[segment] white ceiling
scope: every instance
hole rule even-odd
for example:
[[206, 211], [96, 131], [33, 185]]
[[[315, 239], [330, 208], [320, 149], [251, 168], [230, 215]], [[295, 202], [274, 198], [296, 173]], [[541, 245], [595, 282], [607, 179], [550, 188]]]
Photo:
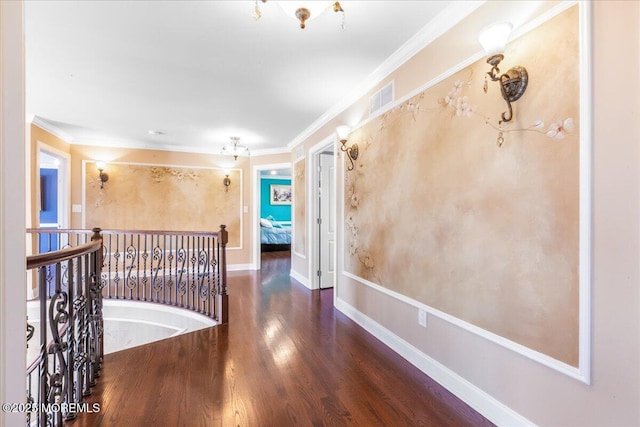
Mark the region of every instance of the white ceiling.
[[[65, 135], [71, 142], [96, 145], [142, 147], [216, 153], [233, 136], [237, 136], [255, 153], [284, 149], [340, 100], [353, 94], [383, 62], [453, 2], [446, 1], [341, 1], [345, 14], [346, 28], [340, 29], [341, 17], [329, 10], [308, 24], [304, 31], [272, 1], [260, 5], [263, 17], [257, 22], [251, 17], [255, 1], [29, 1], [26, 5], [27, 112], [39, 121]], [[162, 131], [162, 136], [149, 135], [149, 130]]]

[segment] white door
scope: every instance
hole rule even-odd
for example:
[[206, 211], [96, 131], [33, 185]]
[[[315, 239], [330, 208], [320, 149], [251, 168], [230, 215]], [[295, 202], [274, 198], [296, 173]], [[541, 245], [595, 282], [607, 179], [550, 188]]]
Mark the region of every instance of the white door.
[[335, 273], [335, 231], [336, 227], [335, 190], [335, 160], [333, 152], [329, 151], [324, 151], [319, 154], [319, 186], [318, 190], [319, 216], [318, 220], [319, 230], [319, 252], [320, 256], [319, 263], [320, 269], [318, 272], [320, 289], [334, 287]]

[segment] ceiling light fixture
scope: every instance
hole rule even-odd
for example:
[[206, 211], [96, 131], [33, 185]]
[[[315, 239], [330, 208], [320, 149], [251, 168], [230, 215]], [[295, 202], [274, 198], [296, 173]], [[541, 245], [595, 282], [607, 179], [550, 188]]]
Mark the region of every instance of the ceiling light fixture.
[[[303, 29], [306, 27], [306, 22], [311, 20], [317, 17], [330, 7], [335, 13], [342, 12], [342, 29], [344, 29], [344, 11], [338, 1], [324, 1], [316, 0], [314, 1], [278, 1], [276, 2], [286, 14], [300, 21], [300, 28]], [[254, 19], [258, 20], [262, 15], [258, 0], [256, 0], [253, 15]], [[264, 4], [268, 0], [259, 0]]]
[[[492, 81], [496, 81], [500, 83], [501, 93], [507, 104], [508, 112], [503, 112], [499, 124], [512, 120], [513, 116], [511, 103], [519, 99], [524, 93], [527, 87], [528, 81], [528, 74], [526, 68], [520, 66], [516, 66], [510, 69], [505, 73], [500, 75], [500, 71], [498, 66], [504, 58], [505, 47], [512, 29], [512, 24], [505, 22], [491, 25], [482, 30], [478, 38], [485, 51], [488, 58], [487, 61], [492, 67], [487, 74]], [[488, 90], [488, 83], [485, 76], [484, 91], [486, 94]]]
[[240, 137], [231, 136], [230, 139], [230, 143], [224, 146], [221, 150], [221, 154], [226, 155], [232, 155], [234, 158], [234, 160], [237, 160], [238, 156], [243, 155], [249, 156], [250, 154], [248, 147], [241, 144], [239, 144]]

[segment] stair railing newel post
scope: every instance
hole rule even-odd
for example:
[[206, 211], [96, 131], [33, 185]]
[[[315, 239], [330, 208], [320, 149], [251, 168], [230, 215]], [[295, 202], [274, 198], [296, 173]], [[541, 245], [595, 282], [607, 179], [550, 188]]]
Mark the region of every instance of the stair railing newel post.
[[224, 324], [228, 323], [228, 305], [227, 282], [226, 246], [228, 242], [228, 232], [226, 229], [226, 225], [221, 225], [218, 234], [219, 264], [220, 281], [217, 298], [217, 309], [218, 321], [220, 324]]
[[[48, 396], [49, 388], [47, 336], [47, 298], [46, 275], [46, 267], [43, 266], [38, 269], [39, 278], [38, 283], [40, 319], [42, 319], [40, 326], [40, 346], [39, 387], [38, 395], [40, 400], [39, 403], [47, 403], [44, 397]], [[47, 413], [38, 413], [38, 423], [40, 427], [47, 427]]]
[[92, 253], [91, 272], [91, 292], [92, 304], [89, 306], [92, 314], [94, 335], [94, 345], [92, 361], [92, 366], [91, 385], [95, 385], [100, 375], [104, 354], [103, 330], [104, 331], [102, 294], [103, 290], [102, 278], [103, 254], [103, 239], [101, 233], [101, 228], [97, 227], [92, 229], [93, 234], [90, 241], [100, 241], [101, 245], [100, 250]]

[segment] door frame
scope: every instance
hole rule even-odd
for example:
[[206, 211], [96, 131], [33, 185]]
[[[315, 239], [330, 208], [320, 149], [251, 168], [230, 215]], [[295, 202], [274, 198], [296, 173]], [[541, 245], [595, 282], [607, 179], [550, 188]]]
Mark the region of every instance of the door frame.
[[261, 258], [260, 256], [261, 248], [259, 223], [260, 219], [261, 195], [261, 177], [260, 172], [264, 170], [285, 169], [293, 167], [290, 161], [286, 163], [266, 164], [256, 165], [252, 166], [252, 184], [254, 189], [253, 193], [252, 214], [252, 227], [251, 227], [253, 239], [252, 250], [252, 255], [251, 270], [260, 270], [261, 266]]
[[[331, 135], [310, 148], [309, 153], [309, 161], [310, 177], [307, 190], [309, 211], [313, 213], [308, 217], [308, 235], [310, 235], [308, 253], [310, 254], [309, 267], [309, 284], [311, 289], [320, 289], [320, 281], [317, 272], [320, 268], [320, 251], [319, 246], [320, 236], [319, 229], [317, 222], [320, 212], [318, 188], [317, 184], [320, 178], [318, 167], [319, 157], [321, 153], [331, 146], [334, 153], [334, 188], [331, 194], [337, 199], [336, 190], [337, 192], [337, 159], [337, 139], [335, 135]], [[337, 285], [337, 267], [333, 277], [334, 289]], [[337, 204], [334, 199], [334, 214], [337, 222]], [[334, 265], [337, 265], [337, 247], [334, 255]], [[337, 230], [335, 234], [339, 234]]]
[[[71, 209], [70, 202], [70, 164], [71, 158], [70, 154], [58, 149], [40, 141], [37, 141], [36, 172], [39, 177], [41, 167], [40, 156], [42, 152], [59, 160], [58, 171], [58, 220], [59, 228], [69, 228], [70, 213]], [[40, 200], [41, 189], [40, 186], [40, 180], [36, 178], [36, 200]], [[39, 227], [39, 218], [37, 225]]]

